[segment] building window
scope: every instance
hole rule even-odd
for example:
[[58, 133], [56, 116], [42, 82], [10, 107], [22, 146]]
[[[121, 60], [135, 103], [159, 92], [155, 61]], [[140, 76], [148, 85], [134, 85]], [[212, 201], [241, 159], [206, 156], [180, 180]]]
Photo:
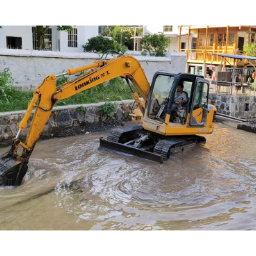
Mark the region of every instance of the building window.
[[214, 40], [214, 34], [209, 34], [208, 39], [208, 46], [213, 46]]
[[234, 44], [234, 39], [235, 35], [236, 34], [232, 33], [230, 34], [229, 35], [229, 40], [228, 45], [231, 46]]
[[197, 38], [193, 37], [192, 37], [192, 44], [191, 48], [194, 49], [196, 49], [197, 45]]
[[185, 42], [181, 42], [181, 49], [184, 50], [186, 49], [186, 43]]
[[[48, 28], [45, 33], [44, 38], [44, 43], [42, 51], [43, 50], [52, 50], [52, 29], [50, 28]], [[38, 40], [37, 27], [32, 27], [32, 34], [33, 48], [34, 50], [38, 50], [40, 47]]]
[[218, 46], [225, 46], [226, 44], [226, 34], [224, 33], [220, 34], [218, 34]]
[[255, 43], [255, 33], [251, 33], [251, 43]]
[[36, 27], [32, 27], [32, 34], [33, 48], [35, 50], [39, 49], [38, 48], [37, 43], [38, 45], [37, 35], [36, 31]]
[[173, 30], [173, 26], [164, 26], [164, 32], [172, 32]]
[[202, 46], [200, 47], [205, 46], [205, 34], [200, 34], [199, 37], [199, 46]]
[[45, 33], [44, 40], [44, 42], [45, 48], [43, 49], [48, 50], [52, 50], [52, 29], [50, 28], [48, 28]]
[[6, 37], [6, 44], [8, 49], [22, 49], [22, 38], [20, 37], [15, 37], [10, 36]]
[[73, 30], [68, 32], [68, 47], [77, 47], [77, 28], [73, 28]]

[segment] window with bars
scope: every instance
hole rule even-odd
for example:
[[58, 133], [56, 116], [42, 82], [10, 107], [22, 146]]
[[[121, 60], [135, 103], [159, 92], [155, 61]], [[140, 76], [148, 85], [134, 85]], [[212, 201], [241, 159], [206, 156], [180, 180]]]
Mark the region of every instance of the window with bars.
[[231, 46], [235, 43], [234, 42], [235, 34], [234, 33], [230, 33], [229, 36], [229, 40], [228, 45]]
[[214, 34], [209, 34], [208, 39], [208, 46], [213, 46], [214, 40]]
[[[45, 33], [44, 38], [44, 49], [42, 50], [52, 50], [52, 29], [50, 28], [48, 28]], [[33, 48], [34, 50], [38, 50], [39, 49], [39, 45], [38, 38], [37, 29], [36, 27], [32, 27], [32, 34]]]
[[73, 30], [68, 32], [68, 47], [77, 47], [77, 28], [73, 28]]
[[172, 32], [173, 28], [173, 26], [164, 26], [164, 32]]
[[195, 49], [196, 49], [197, 45], [197, 38], [193, 37], [192, 38], [192, 47], [190, 48]]
[[255, 33], [251, 33], [251, 43], [255, 43]]
[[220, 33], [222, 34], [218, 34], [218, 46], [225, 46], [226, 44], [226, 34], [224, 33]]
[[[218, 46], [225, 46], [226, 44], [226, 33], [220, 33], [222, 34], [218, 34]], [[235, 40], [235, 33], [229, 33], [228, 40], [228, 46], [232, 46], [234, 44]]]

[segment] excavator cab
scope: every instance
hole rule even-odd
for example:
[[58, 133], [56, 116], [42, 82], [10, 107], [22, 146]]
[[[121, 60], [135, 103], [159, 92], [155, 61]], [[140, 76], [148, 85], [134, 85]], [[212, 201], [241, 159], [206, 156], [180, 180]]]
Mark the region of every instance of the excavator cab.
[[[149, 97], [146, 105], [147, 109], [147, 114], [144, 118], [144, 125], [147, 127], [152, 125], [152, 123], [158, 124], [159, 133], [171, 135], [178, 135], [181, 128], [182, 130], [182, 134], [194, 134], [202, 130], [197, 129], [195, 132], [195, 127], [204, 127], [209, 129], [203, 131], [210, 131], [212, 128], [210, 124], [212, 120], [208, 119], [208, 110], [209, 82], [201, 76], [181, 73], [177, 74], [174, 74], [163, 71], [158, 71], [155, 75], [152, 82]], [[180, 84], [183, 88], [182, 94], [185, 102], [177, 104], [175, 100], [177, 88]]]
[[[203, 76], [198, 76], [186, 74], [170, 74], [170, 73], [161, 71], [156, 73], [153, 80], [149, 97], [148, 106], [148, 118], [154, 120], [167, 123], [171, 126], [177, 126], [177, 124], [193, 126], [202, 126], [206, 125], [207, 115], [208, 98], [209, 90], [209, 82], [201, 77]], [[176, 94], [178, 85], [182, 85], [183, 89], [182, 93], [185, 95], [186, 102], [178, 105], [175, 101], [175, 94]], [[169, 122], [167, 115], [170, 115]], [[190, 120], [186, 119], [190, 116]]]

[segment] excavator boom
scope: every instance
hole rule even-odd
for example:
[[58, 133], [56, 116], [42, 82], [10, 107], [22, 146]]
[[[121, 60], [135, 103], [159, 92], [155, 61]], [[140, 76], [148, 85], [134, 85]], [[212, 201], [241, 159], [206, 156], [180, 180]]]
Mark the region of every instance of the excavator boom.
[[[14, 139], [10, 151], [0, 157], [0, 185], [20, 185], [21, 182], [27, 170], [27, 165], [36, 143], [38, 140], [52, 112], [53, 108], [57, 101], [65, 99], [86, 90], [112, 79], [118, 77], [122, 77], [132, 82], [144, 100], [147, 100], [150, 89], [150, 86], [143, 70], [138, 60], [131, 56], [125, 55], [120, 55], [110, 60], [99, 60], [89, 65], [78, 68], [68, 69], [63, 75], [73, 75], [79, 72], [86, 71], [87, 72], [57, 87], [56, 84], [56, 75], [50, 75], [44, 79], [43, 83], [34, 91], [34, 95], [28, 106], [28, 107], [23, 119], [19, 125], [19, 131], [17, 135]], [[25, 143], [20, 141], [19, 138], [20, 133], [26, 128], [28, 121], [34, 108], [36, 109]], [[143, 105], [137, 93], [133, 92], [132, 95], [138, 105], [141, 112], [143, 113], [144, 111]], [[23, 147], [23, 151], [20, 157], [17, 152], [19, 145]]]

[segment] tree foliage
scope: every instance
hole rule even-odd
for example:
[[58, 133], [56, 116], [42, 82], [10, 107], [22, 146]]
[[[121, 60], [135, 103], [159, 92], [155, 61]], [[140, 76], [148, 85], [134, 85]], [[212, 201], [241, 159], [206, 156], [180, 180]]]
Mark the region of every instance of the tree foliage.
[[[110, 32], [114, 30], [116, 25], [99, 25], [99, 34], [102, 36], [109, 36]], [[125, 27], [136, 27], [140, 25], [120, 25], [118, 26]]]
[[140, 44], [140, 50], [142, 50], [142, 54], [146, 54], [148, 52], [150, 56], [165, 56], [166, 48], [167, 48], [170, 41], [169, 38], [162, 34], [156, 35], [158, 34], [155, 34], [151, 35], [146, 35], [141, 39]]
[[113, 30], [110, 30], [108, 35], [110, 38], [111, 36], [113, 40], [117, 41], [120, 45], [124, 45], [124, 46], [128, 47], [129, 50], [132, 50], [133, 48], [133, 39], [131, 39], [132, 35], [130, 30], [128, 29], [122, 28], [119, 26], [115, 26]]
[[243, 49], [246, 53], [247, 55], [251, 56], [256, 57], [256, 43], [251, 43], [244, 45]]
[[[37, 38], [39, 45], [39, 50], [41, 50], [45, 49], [45, 43], [44, 41], [45, 35], [47, 31], [50, 27], [50, 25], [45, 25], [47, 26], [36, 26]], [[68, 32], [72, 30], [74, 28], [71, 26], [66, 25], [64, 26], [59, 26], [58, 24], [57, 29], [59, 31], [64, 31]]]
[[117, 41], [110, 39], [106, 37], [101, 36], [97, 36], [89, 39], [88, 38], [88, 42], [84, 45], [83, 46], [85, 52], [93, 52], [102, 53], [107, 51], [108, 50], [115, 50], [123, 53], [128, 50], [128, 48], [119, 44]]
[[104, 52], [108, 50], [113, 50], [114, 48], [114, 41], [106, 37], [100, 36], [95, 36], [97, 37], [93, 37], [87, 40], [89, 41], [84, 45], [83, 44], [84, 51], [89, 52]]
[[99, 34], [102, 36], [108, 36], [110, 32], [111, 31], [116, 27], [114, 26], [99, 26]]

